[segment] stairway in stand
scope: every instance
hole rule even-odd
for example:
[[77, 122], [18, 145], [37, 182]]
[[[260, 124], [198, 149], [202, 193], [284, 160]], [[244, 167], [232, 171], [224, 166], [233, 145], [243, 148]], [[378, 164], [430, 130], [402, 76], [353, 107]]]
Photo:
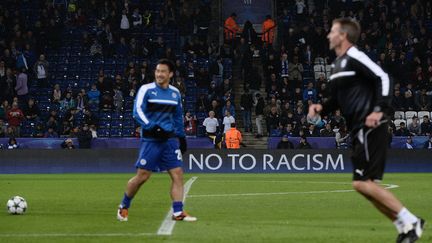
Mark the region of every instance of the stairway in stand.
[[[252, 116], [252, 120], [253, 132], [245, 132], [240, 103], [241, 96], [244, 92], [244, 81], [242, 77], [241, 66], [240, 62], [238, 59], [233, 66], [233, 75], [232, 79], [233, 85], [233, 90], [235, 94], [236, 120], [237, 128], [241, 131], [243, 138], [243, 143], [247, 146], [246, 149], [267, 149], [268, 141], [268, 137], [265, 136], [260, 138], [255, 137], [257, 130], [255, 120], [255, 110], [253, 107]], [[254, 68], [259, 70], [259, 74], [263, 77], [263, 70], [260, 58], [255, 58], [253, 62]], [[264, 85], [264, 81], [263, 79], [260, 91], [261, 95], [266, 95]], [[263, 120], [263, 130], [265, 131], [265, 123]]]

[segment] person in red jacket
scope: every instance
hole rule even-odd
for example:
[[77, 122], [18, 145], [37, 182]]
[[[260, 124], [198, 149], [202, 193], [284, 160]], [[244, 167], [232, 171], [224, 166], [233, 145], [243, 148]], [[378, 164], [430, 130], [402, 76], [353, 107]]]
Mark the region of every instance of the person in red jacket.
[[238, 31], [239, 33], [241, 30], [235, 20], [236, 20], [237, 15], [234, 13], [232, 13], [225, 21], [224, 26], [225, 40], [228, 42], [230, 42], [234, 40]]
[[275, 28], [276, 24], [275, 23], [272, 19], [270, 15], [267, 15], [265, 20], [262, 25], [262, 41], [271, 45], [273, 43], [275, 34]]
[[24, 118], [24, 115], [22, 111], [18, 106], [18, 103], [14, 102], [12, 105], [12, 107], [7, 113], [7, 117], [8, 123], [10, 128], [12, 128], [14, 137], [19, 137], [20, 133], [20, 127], [21, 123]]

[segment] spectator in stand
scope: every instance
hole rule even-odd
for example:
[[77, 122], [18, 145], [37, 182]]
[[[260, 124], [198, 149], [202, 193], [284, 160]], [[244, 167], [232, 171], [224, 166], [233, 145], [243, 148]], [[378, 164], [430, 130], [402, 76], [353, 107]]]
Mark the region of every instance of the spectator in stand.
[[45, 55], [41, 54], [39, 57], [39, 60], [34, 64], [33, 69], [39, 87], [43, 87], [44, 88], [48, 87], [49, 68], [49, 64], [45, 59]]
[[99, 121], [97, 116], [95, 114], [94, 115], [90, 109], [85, 109], [83, 110], [84, 118], [84, 123], [88, 124], [90, 127], [90, 128], [98, 125]]
[[422, 88], [418, 97], [416, 104], [419, 109], [419, 110], [426, 111], [430, 111], [431, 109], [431, 98], [427, 95], [427, 91], [426, 88]]
[[235, 119], [231, 114], [229, 110], [225, 110], [225, 115], [223, 119], [223, 120], [222, 124], [223, 122], [224, 128], [223, 133], [225, 133], [229, 130], [231, 129], [231, 124], [234, 123], [235, 123]]
[[123, 37], [127, 37], [129, 35], [130, 23], [129, 18], [127, 14], [127, 10], [123, 8], [120, 23], [120, 30]]
[[0, 105], [0, 118], [6, 118], [7, 114], [7, 113], [10, 108], [8, 100], [3, 100], [1, 104]]
[[412, 90], [409, 89], [404, 92], [405, 103], [404, 106], [404, 110], [409, 111], [417, 110], [417, 105], [416, 107], [414, 96]]
[[59, 130], [59, 135], [62, 136], [69, 136], [71, 132], [72, 128], [72, 123], [66, 120], [63, 120], [62, 124]]
[[72, 94], [73, 93], [67, 92], [63, 100], [61, 100], [60, 104], [60, 108], [62, 111], [66, 111], [72, 108], [76, 108], [75, 100], [73, 99]]
[[99, 57], [101, 57], [103, 55], [102, 46], [98, 41], [99, 40], [95, 39], [94, 38], [93, 43], [90, 47], [90, 55], [96, 58]]
[[19, 107], [17, 102], [15, 102], [12, 104], [12, 108], [7, 112], [7, 116], [9, 127], [12, 131], [14, 137], [19, 137], [20, 135], [20, 127], [21, 123], [24, 119], [24, 115], [22, 111]]
[[277, 108], [276, 106], [272, 106], [270, 110], [270, 112], [266, 117], [267, 131], [270, 136], [271, 132], [271, 131], [278, 128], [280, 124], [280, 115], [277, 110]]
[[308, 124], [308, 128], [305, 132], [305, 136], [310, 137], [319, 137], [320, 135], [320, 134], [317, 129], [315, 125], [313, 124]]
[[244, 25], [243, 32], [242, 30], [241, 36], [248, 45], [256, 45], [257, 43], [257, 34], [252, 24], [249, 20], [247, 20]]
[[341, 114], [340, 110], [336, 110], [334, 115], [331, 118], [331, 122], [330, 122], [333, 128], [340, 128], [341, 126], [346, 124], [345, 118], [341, 116]]
[[233, 115], [231, 116], [235, 117], [235, 108], [231, 101], [232, 100], [226, 100], [225, 106], [222, 109], [222, 114], [226, 115], [225, 111], [229, 111], [230, 115]]
[[91, 147], [92, 136], [92, 132], [90, 131], [89, 124], [85, 123], [82, 127], [81, 131], [77, 133], [79, 134], [77, 135], [78, 139], [78, 145], [80, 149], [90, 149]]
[[[200, 67], [197, 72], [196, 75], [195, 80], [196, 78], [196, 83], [197, 87], [202, 88], [207, 88], [210, 84], [209, 76], [208, 72], [203, 68], [205, 67]], [[176, 77], [175, 80], [181, 80], [180, 77]]]
[[261, 95], [260, 93], [257, 93], [255, 97], [256, 99], [254, 106], [255, 106], [255, 111], [257, 131], [256, 138], [259, 138], [263, 136], [263, 131], [262, 120], [263, 120], [265, 104], [264, 99]]
[[62, 149], [75, 149], [75, 147], [73, 143], [73, 140], [70, 138], [65, 139], [62, 143], [61, 146]]
[[215, 146], [215, 147], [220, 148], [220, 146], [216, 141], [217, 134], [218, 132], [219, 122], [217, 118], [215, 118], [215, 113], [214, 111], [210, 111], [209, 113], [209, 117], [205, 118], [205, 119], [203, 122], [203, 126], [204, 126], [206, 130], [206, 134], [211, 140]]
[[424, 136], [428, 136], [432, 134], [432, 125], [430, 121], [429, 116], [424, 116], [423, 119], [423, 121], [420, 126], [421, 126], [421, 135]]
[[192, 136], [196, 135], [196, 125], [197, 119], [195, 115], [192, 115], [190, 111], [189, 110], [187, 111], [186, 112], [183, 120], [184, 122], [185, 131], [186, 135]]
[[177, 88], [180, 92], [180, 93], [184, 99], [185, 95], [186, 97], [186, 87], [183, 81], [183, 78], [179, 76], [178, 76], [176, 77], [175, 78], [175, 83], [174, 81], [173, 86]]
[[407, 149], [414, 149], [415, 146], [413, 141], [412, 136], [408, 136], [406, 140], [405, 147]]
[[221, 108], [217, 99], [213, 99], [210, 104], [210, 105], [207, 109], [207, 110], [212, 111], [216, 112], [215, 113], [215, 117], [218, 119], [221, 119], [222, 121], [223, 117], [222, 112], [222, 108]]
[[60, 102], [62, 98], [62, 92], [60, 88], [60, 85], [59, 84], [55, 84], [54, 87], [54, 89], [52, 93], [52, 102], [55, 103], [60, 103]]
[[294, 149], [294, 147], [293, 143], [288, 140], [289, 135], [283, 135], [280, 142], [277, 145], [277, 149]]
[[56, 117], [54, 116], [50, 116], [48, 119], [47, 123], [46, 121], [46, 126], [44, 127], [51, 128], [49, 127], [53, 128], [54, 131], [55, 129], [55, 132], [58, 128], [58, 122]]
[[44, 138], [58, 138], [59, 136], [57, 132], [55, 131], [53, 127], [48, 127], [47, 131], [44, 135]]
[[99, 106], [100, 98], [100, 94], [101, 94], [99, 90], [97, 89], [97, 85], [92, 83], [91, 90], [87, 92], [87, 95], [89, 99], [89, 105], [95, 105], [95, 107], [97, 107]]
[[300, 139], [299, 146], [298, 144], [297, 149], [309, 149], [313, 148], [311, 146], [308, 142], [306, 136], [301, 136]]
[[114, 108], [116, 112], [120, 112], [123, 108], [123, 94], [120, 87], [119, 86], [115, 86], [114, 89], [114, 93], [113, 100]]
[[313, 82], [309, 82], [306, 89], [304, 89], [303, 94], [303, 101], [312, 100], [313, 103], [316, 103], [317, 99], [317, 92], [314, 86]]
[[77, 110], [82, 111], [86, 106], [87, 108], [88, 101], [88, 97], [86, 93], [85, 89], [81, 89], [79, 93], [77, 94], [76, 101], [76, 106]]
[[26, 107], [25, 107], [23, 112], [26, 119], [30, 121], [39, 121], [40, 113], [40, 112], [39, 108], [37, 104], [35, 104], [35, 100], [32, 98], [30, 98]]
[[19, 147], [19, 145], [16, 140], [15, 137], [10, 137], [8, 141], [7, 148], [7, 149], [11, 150], [12, 149], [18, 149]]
[[21, 104], [25, 104], [27, 103], [28, 87], [28, 76], [25, 72], [25, 70], [23, 67], [17, 77], [15, 89], [17, 95]]
[[244, 126], [244, 131], [247, 132], [252, 132], [252, 124], [251, 117], [253, 105], [253, 97], [251, 93], [250, 92], [248, 87], [246, 87], [243, 94], [241, 96], [240, 106], [241, 106], [242, 115]]
[[347, 128], [345, 124], [341, 124], [335, 136], [336, 143], [336, 147], [339, 149], [345, 149], [349, 147], [349, 134], [347, 130]]
[[139, 29], [143, 23], [142, 17], [139, 11], [139, 8], [135, 8], [133, 13], [132, 16], [132, 20], [133, 26], [135, 29]]
[[395, 136], [410, 136], [410, 133], [406, 126], [405, 122], [401, 122], [400, 125], [400, 126], [394, 133]]
[[432, 135], [429, 135], [428, 140], [424, 143], [423, 148], [426, 149], [432, 149]]
[[5, 123], [3, 118], [0, 117], [0, 137], [6, 137], [7, 131], [7, 127]]
[[405, 111], [405, 97], [401, 95], [401, 93], [399, 89], [394, 89], [394, 93], [392, 101], [392, 105], [393, 109], [400, 111]]
[[2, 99], [5, 100], [11, 101], [14, 96], [15, 96], [15, 92], [16, 78], [11, 68], [7, 68], [6, 70], [6, 74], [5, 79], [4, 77], [1, 83], [0, 81], [0, 88], [1, 88], [0, 92]]
[[127, 45], [125, 37], [120, 37], [120, 40], [116, 47], [116, 55], [119, 57], [125, 58], [126, 57], [130, 54], [130, 51], [128, 45]]
[[323, 137], [335, 137], [335, 133], [331, 127], [330, 123], [326, 123], [325, 128], [320, 131], [320, 136]]
[[421, 128], [418, 117], [416, 116], [415, 115], [412, 119], [412, 122], [408, 125], [408, 129], [411, 135], [413, 136], [417, 136], [421, 134]]
[[297, 87], [301, 87], [300, 86], [303, 80], [302, 74], [304, 70], [303, 66], [300, 62], [299, 64], [299, 57], [294, 55], [293, 60], [290, 64], [289, 62], [289, 80], [293, 82], [295, 82]]

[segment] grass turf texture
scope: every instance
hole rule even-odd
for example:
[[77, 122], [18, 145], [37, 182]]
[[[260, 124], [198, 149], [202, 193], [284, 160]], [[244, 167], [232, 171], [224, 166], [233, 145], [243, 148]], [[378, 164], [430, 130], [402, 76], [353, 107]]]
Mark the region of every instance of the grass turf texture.
[[[122, 197], [125, 185], [131, 174], [69, 174], [41, 175], [0, 175], [0, 202], [4, 205], [0, 215], [0, 242], [156, 242], [346, 242], [366, 242], [370, 243], [395, 242], [396, 231], [392, 223], [377, 212], [369, 203], [354, 192], [303, 194], [301, 192], [345, 190], [351, 190], [349, 174], [186, 174], [185, 183], [191, 176], [199, 176], [191, 188], [186, 203], [186, 210], [200, 219], [195, 223], [177, 222], [171, 237], [155, 235], [170, 206], [170, 198], [168, 192], [171, 183], [167, 174], [156, 174], [146, 183], [133, 201], [129, 214], [129, 222], [118, 222], [115, 217], [116, 208]], [[432, 211], [430, 207], [432, 199], [432, 174], [387, 174], [384, 182], [401, 186], [392, 190], [412, 212], [419, 215], [432, 222]], [[21, 195], [27, 200], [29, 207], [25, 215], [9, 215], [6, 211], [6, 200], [15, 195]], [[288, 192], [292, 194], [273, 195], [203, 196], [201, 195], [220, 194], [268, 193], [272, 192]], [[432, 242], [432, 230], [427, 228], [420, 242]], [[51, 234], [65, 234], [58, 237]]]

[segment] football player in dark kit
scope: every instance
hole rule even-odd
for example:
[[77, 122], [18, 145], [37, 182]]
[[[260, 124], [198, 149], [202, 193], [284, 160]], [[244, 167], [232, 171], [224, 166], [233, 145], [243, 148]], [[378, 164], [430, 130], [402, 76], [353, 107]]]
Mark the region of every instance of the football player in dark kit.
[[396, 242], [406, 243], [415, 242], [421, 237], [424, 227], [425, 221], [412, 214], [391, 192], [385, 189], [378, 184], [383, 177], [389, 136], [387, 115], [391, 110], [390, 105], [392, 94], [391, 81], [386, 73], [364, 53], [357, 49], [355, 45], [361, 32], [359, 23], [349, 18], [340, 18], [333, 21], [331, 30], [327, 37], [330, 49], [335, 51], [337, 57], [332, 66], [332, 73], [330, 77], [327, 99], [323, 104], [314, 104], [309, 107], [308, 120], [318, 119], [320, 115], [326, 115], [339, 108], [346, 119], [347, 126], [353, 138], [352, 160], [353, 166], [353, 188], [367, 199], [383, 214], [393, 221], [399, 233]]

